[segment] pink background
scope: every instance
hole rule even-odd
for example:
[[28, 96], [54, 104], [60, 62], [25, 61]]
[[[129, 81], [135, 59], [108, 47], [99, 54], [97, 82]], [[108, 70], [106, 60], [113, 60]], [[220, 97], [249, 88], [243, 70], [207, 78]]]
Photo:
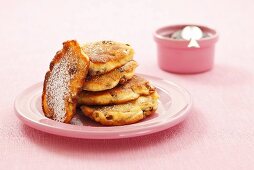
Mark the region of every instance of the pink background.
[[[211, 1], [195, 0], [186, 2], [182, 0], [172, 1], [144, 1], [119, 1], [115, 0], [101, 1], [51, 1], [47, 0], [39, 2], [23, 0], [25, 1], [0, 1], [0, 55], [1, 59], [0, 72], [1, 83], [0, 94], [0, 169], [50, 169], [54, 167], [60, 169], [148, 169], [254, 169], [254, 61], [253, 48], [254, 26], [253, 22], [254, 10], [254, 2], [250, 0], [233, 1], [229, 0], [215, 0]], [[57, 50], [61, 48], [61, 43], [69, 39], [76, 39], [81, 42], [108, 39], [129, 42], [136, 50], [136, 59], [140, 64], [138, 72], [161, 77], [175, 82], [182, 85], [192, 93], [194, 101], [194, 107], [190, 116], [182, 123], [168, 130], [148, 136], [119, 140], [86, 140], [61, 137], [48, 134], [35, 130], [22, 124], [14, 115], [13, 102], [16, 95], [32, 84], [42, 81], [50, 61]], [[217, 45], [216, 54], [216, 64], [214, 69], [207, 73], [192, 75], [180, 75], [172, 74], [159, 70], [156, 61], [156, 47], [152, 37], [153, 31], [160, 26], [187, 22], [192, 23], [204, 24], [216, 28], [220, 33], [220, 39]]]

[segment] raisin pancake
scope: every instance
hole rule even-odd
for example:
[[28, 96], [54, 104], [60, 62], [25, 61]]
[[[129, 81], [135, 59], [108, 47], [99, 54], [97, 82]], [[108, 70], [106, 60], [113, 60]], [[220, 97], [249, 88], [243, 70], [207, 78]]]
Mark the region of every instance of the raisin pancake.
[[89, 75], [93, 76], [97, 75], [101, 75], [120, 67], [127, 63], [129, 61], [133, 59], [134, 54], [134, 50], [127, 44], [111, 41], [97, 41], [99, 42], [95, 42], [84, 44], [82, 48], [85, 54], [87, 54], [90, 59]]
[[89, 64], [90, 62], [88, 56], [84, 54], [79, 44], [74, 40], [63, 43], [63, 49], [57, 52], [50, 64], [50, 69], [45, 75], [43, 91], [42, 98], [42, 106], [45, 116], [54, 120], [61, 122], [69, 123], [76, 111], [77, 99], [77, 95], [82, 88], [85, 79], [88, 72]]
[[86, 81], [85, 81], [83, 86], [83, 90], [90, 91], [102, 91], [104, 90], [111, 89], [118, 85], [119, 83], [122, 84], [133, 77], [135, 70], [138, 65], [136, 61], [132, 60], [133, 61], [130, 61], [121, 67], [119, 68], [117, 68], [107, 73], [102, 75], [92, 76], [87, 76]]
[[158, 106], [158, 96], [157, 92], [155, 92], [148, 96], [141, 96], [137, 99], [124, 104], [115, 105], [101, 106], [88, 106], [84, 105], [80, 107], [83, 113], [83, 114], [100, 123], [104, 125], [112, 126], [113, 125], [122, 125], [131, 124], [137, 122], [154, 113]]
[[155, 91], [155, 89], [148, 81], [141, 77], [136, 75], [134, 75], [130, 80], [123, 84], [119, 85], [112, 89], [97, 92], [83, 91], [79, 94], [78, 99], [78, 103], [82, 105], [101, 105], [120, 104], [125, 103], [130, 101], [135, 100], [139, 97], [145, 95], [149, 95]]

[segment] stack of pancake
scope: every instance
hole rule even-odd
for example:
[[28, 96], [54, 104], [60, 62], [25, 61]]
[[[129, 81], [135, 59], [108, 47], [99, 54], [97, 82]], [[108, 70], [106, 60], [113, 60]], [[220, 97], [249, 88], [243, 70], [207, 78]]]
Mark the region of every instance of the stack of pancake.
[[158, 95], [153, 86], [145, 79], [135, 74], [135, 70], [138, 65], [133, 59], [134, 51], [128, 44], [119, 43], [110, 41], [102, 41], [86, 44], [82, 47], [76, 40], [71, 40], [63, 43], [63, 49], [57, 52], [50, 64], [49, 69], [45, 76], [42, 95], [42, 108], [45, 116], [58, 122], [70, 123], [79, 116], [76, 112], [78, 106], [84, 115], [104, 125], [122, 125], [134, 123], [153, 113], [157, 108], [157, 104]]
[[133, 60], [134, 52], [130, 45], [111, 41], [98, 41], [100, 42], [89, 43], [82, 46], [82, 50], [90, 58], [90, 64], [87, 77], [83, 85], [83, 89], [78, 96], [78, 104], [80, 107], [83, 114], [104, 125], [122, 125], [134, 123], [143, 119], [154, 112], [157, 108], [158, 102], [157, 104], [158, 95], [153, 86], [145, 79], [135, 74], [135, 70], [138, 65], [136, 61]]

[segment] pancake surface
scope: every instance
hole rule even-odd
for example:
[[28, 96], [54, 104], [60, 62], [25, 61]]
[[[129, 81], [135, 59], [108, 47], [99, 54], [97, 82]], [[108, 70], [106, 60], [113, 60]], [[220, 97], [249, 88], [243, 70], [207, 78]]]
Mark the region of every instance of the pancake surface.
[[68, 41], [63, 43], [63, 48], [61, 51], [57, 52], [50, 64], [50, 70], [46, 73], [44, 81], [43, 91], [42, 98], [42, 108], [44, 113], [47, 117], [57, 121], [62, 122], [69, 123], [76, 111], [77, 100], [77, 96], [78, 92], [82, 89], [83, 83], [88, 71], [89, 65], [89, 59], [83, 52], [79, 45], [76, 41], [72, 40], [73, 41]]
[[85, 54], [87, 54], [90, 59], [90, 63], [89, 72], [88, 74], [92, 76], [104, 74], [110, 71], [120, 67], [125, 64], [129, 61], [133, 59], [134, 51], [130, 46], [130, 45], [112, 41], [97, 41], [99, 42], [88, 43], [83, 45], [82, 48]]
[[155, 92], [148, 96], [141, 96], [136, 100], [123, 104], [116, 105], [102, 106], [86, 106], [84, 105], [80, 107], [83, 113], [83, 114], [100, 123], [104, 125], [122, 125], [131, 124], [139, 121], [151, 114], [154, 113], [158, 106], [158, 96], [157, 92]]
[[90, 105], [101, 105], [120, 104], [125, 103], [136, 99], [141, 96], [145, 95], [149, 95], [155, 91], [155, 89], [148, 81], [141, 77], [136, 75], [135, 74], [132, 78], [125, 83], [117, 86], [115, 88], [103, 91], [96, 92], [84, 91], [81, 92], [78, 97], [78, 102], [79, 104]]
[[133, 61], [130, 61], [121, 67], [111, 71], [107, 73], [102, 75], [92, 76], [88, 76], [85, 81], [83, 86], [83, 90], [90, 91], [101, 91], [114, 88], [116, 86], [120, 83], [121, 84], [122, 84], [133, 77], [135, 70], [138, 65], [137, 62], [132, 60]]

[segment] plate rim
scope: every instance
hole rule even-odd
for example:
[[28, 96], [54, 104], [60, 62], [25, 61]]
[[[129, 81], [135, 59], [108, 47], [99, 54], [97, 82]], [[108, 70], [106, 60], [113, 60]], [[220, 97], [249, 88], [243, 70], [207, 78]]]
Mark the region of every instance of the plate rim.
[[[184, 97], [187, 101], [186, 107], [181, 109], [176, 115], [167, 117], [168, 119], [164, 121], [160, 124], [156, 124], [148, 126], [144, 126], [141, 130], [135, 130], [135, 125], [135, 124], [128, 125], [122, 126], [117, 126], [117, 129], [123, 128], [126, 131], [103, 131], [104, 137], [101, 136], [102, 131], [97, 131], [99, 132], [93, 131], [96, 129], [105, 129], [109, 130], [115, 127], [93, 127], [87, 126], [87, 131], [70, 128], [65, 129], [47, 124], [41, 122], [36, 120], [32, 119], [25, 114], [20, 111], [17, 106], [18, 100], [22, 97], [25, 92], [40, 86], [44, 82], [39, 82], [32, 85], [25, 89], [15, 97], [14, 104], [14, 108], [16, 116], [24, 123], [29, 126], [38, 130], [49, 133], [61, 136], [77, 138], [90, 139], [112, 139], [127, 138], [141, 136], [150, 134], [164, 130], [176, 125], [181, 122], [186, 118], [192, 107], [193, 103], [191, 94], [187, 90], [181, 86], [171, 81], [161, 78], [149, 75], [143, 74], [137, 74], [145, 77], [150, 78], [156, 79], [160, 81], [163, 81], [173, 86], [179, 90], [184, 93]], [[54, 124], [60, 124], [60, 126], [69, 126], [78, 127], [75, 125], [65, 124], [51, 120], [49, 120], [54, 122]], [[133, 129], [126, 129], [126, 127], [131, 125]], [[74, 132], [76, 134], [70, 134], [70, 132]], [[125, 133], [121, 135], [118, 133]], [[46, 116], [45, 119], [49, 119]], [[88, 131], [92, 129], [94, 130]], [[85, 126], [80, 126], [83, 127]]]

